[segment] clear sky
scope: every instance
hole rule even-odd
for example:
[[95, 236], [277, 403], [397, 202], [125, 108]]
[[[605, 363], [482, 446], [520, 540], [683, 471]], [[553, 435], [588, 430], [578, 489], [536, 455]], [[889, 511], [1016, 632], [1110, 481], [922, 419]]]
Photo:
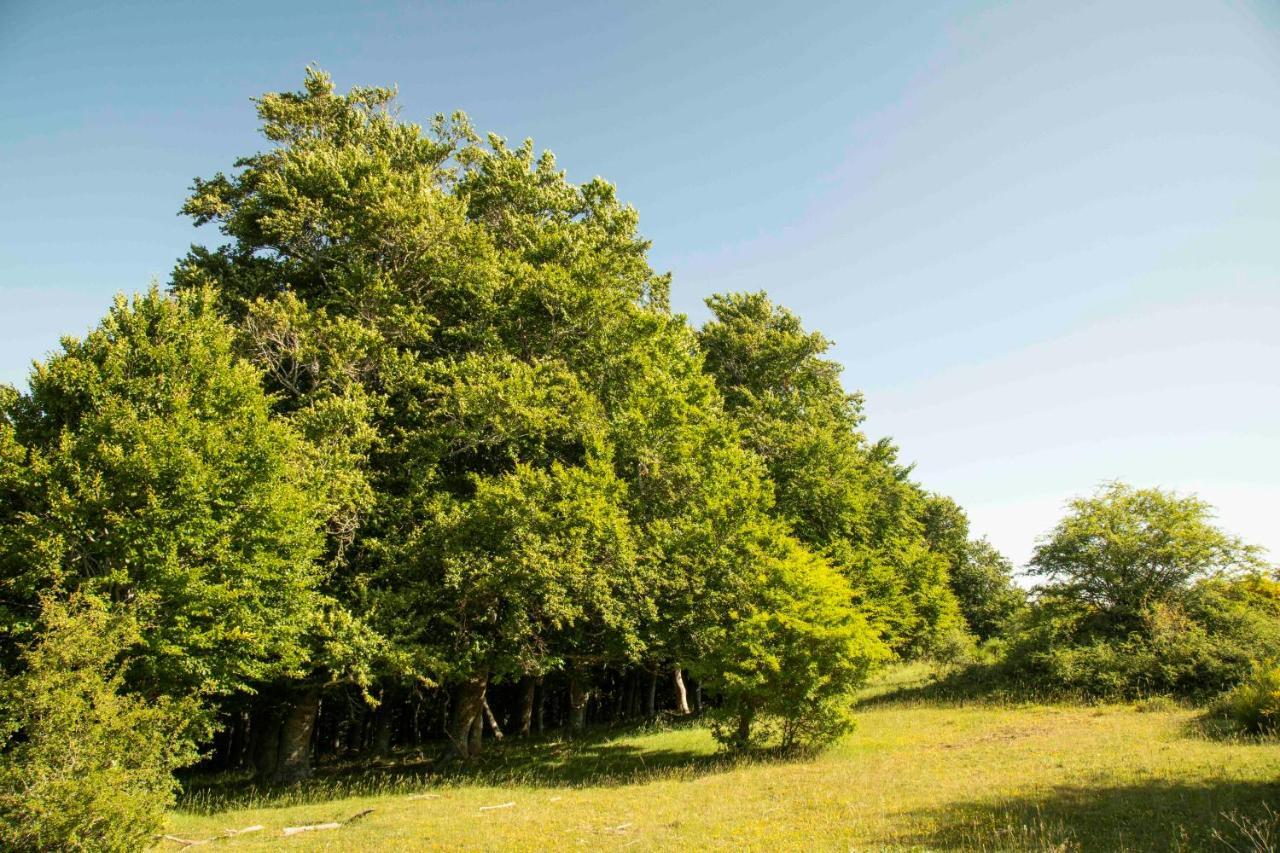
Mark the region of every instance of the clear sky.
[[406, 119], [462, 108], [483, 128], [554, 150], [573, 179], [606, 176], [639, 211], [656, 267], [674, 271], [674, 305], [700, 322], [703, 296], [715, 291], [764, 289], [833, 339], [849, 386], [866, 392], [871, 435], [893, 435], [925, 485], [952, 495], [970, 511], [974, 527], [1020, 564], [1069, 498], [1111, 478], [1196, 492], [1219, 507], [1221, 524], [1280, 555], [1280, 5], [1274, 2], [766, 3], [87, 2], [0, 0], [0, 380], [22, 384], [31, 360], [92, 325], [116, 294], [163, 280], [189, 242], [215, 240], [175, 215], [189, 183], [260, 147], [250, 96], [299, 86], [307, 62], [330, 70], [339, 86], [398, 83]]

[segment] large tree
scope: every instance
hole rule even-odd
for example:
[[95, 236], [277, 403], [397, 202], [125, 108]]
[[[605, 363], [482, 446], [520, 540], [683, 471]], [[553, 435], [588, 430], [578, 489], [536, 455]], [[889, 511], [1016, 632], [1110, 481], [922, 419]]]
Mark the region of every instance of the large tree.
[[961, 624], [956, 603], [948, 584], [946, 553], [932, 548], [925, 531], [926, 495], [910, 479], [910, 468], [897, 462], [897, 450], [889, 441], [869, 442], [859, 429], [863, 416], [860, 396], [845, 391], [840, 381], [841, 366], [825, 356], [831, 343], [817, 333], [806, 331], [794, 313], [773, 304], [763, 293], [716, 295], [707, 301], [714, 315], [698, 334], [709, 370], [740, 427], [745, 445], [761, 457], [776, 488], [776, 510], [802, 541], [824, 554], [847, 576], [869, 617], [900, 653], [919, 653], [941, 649]]
[[330, 508], [312, 448], [289, 423], [274, 417], [258, 371], [236, 353], [233, 330], [222, 321], [209, 294], [192, 293], [175, 300], [152, 290], [130, 302], [120, 297], [102, 323], [84, 339], [64, 338], [62, 350], [35, 367], [27, 394], [10, 394], [0, 415], [6, 459], [2, 486], [8, 498], [0, 511], [0, 576], [8, 636], [16, 641], [30, 636], [42, 596], [90, 593], [127, 608], [143, 627], [130, 678], [133, 688], [160, 693], [231, 693], [270, 677], [304, 668], [325, 602], [316, 590], [323, 574], [322, 529]]

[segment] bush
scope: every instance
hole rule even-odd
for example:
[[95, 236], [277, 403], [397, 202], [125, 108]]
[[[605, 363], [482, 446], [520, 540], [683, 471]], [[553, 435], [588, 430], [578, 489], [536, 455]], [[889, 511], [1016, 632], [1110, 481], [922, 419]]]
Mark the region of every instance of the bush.
[[1162, 694], [1206, 701], [1248, 678], [1260, 660], [1280, 659], [1280, 607], [1277, 603], [1277, 584], [1264, 576], [1252, 575], [1232, 580], [1204, 580], [1187, 591], [1181, 601], [1151, 604], [1138, 614], [1133, 630], [1116, 637], [1110, 623], [1093, 610], [1061, 597], [1043, 596], [1016, 626], [993, 677], [1006, 686], [1023, 686], [1064, 695], [1127, 700]]
[[3, 683], [4, 722], [0, 738], [0, 848], [8, 850], [46, 850], [127, 851], [148, 847], [177, 790], [172, 771], [196, 759], [192, 736], [198, 710], [191, 701], [152, 699], [121, 693], [123, 665], [119, 653], [139, 641], [137, 628], [131, 619], [109, 612], [103, 605], [79, 597], [70, 603], [45, 601], [40, 639], [24, 653], [25, 671]]
[[1215, 711], [1240, 725], [1245, 731], [1255, 734], [1273, 735], [1280, 731], [1280, 665], [1258, 666], [1250, 678], [1238, 685], [1221, 698], [1215, 705]]

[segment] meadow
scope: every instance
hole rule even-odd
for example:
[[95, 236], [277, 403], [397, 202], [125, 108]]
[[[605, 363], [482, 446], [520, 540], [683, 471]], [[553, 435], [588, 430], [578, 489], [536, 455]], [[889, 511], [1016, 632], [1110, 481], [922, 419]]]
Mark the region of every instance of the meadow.
[[[375, 771], [329, 766], [308, 783], [283, 789], [247, 789], [232, 779], [207, 779], [191, 785], [164, 832], [187, 841], [214, 838], [229, 829], [264, 828], [210, 843], [217, 848], [322, 850], [547, 849], [695, 849], [1264, 850], [1280, 841], [1280, 821], [1269, 805], [1280, 799], [1280, 743], [1231, 735], [1199, 712], [1167, 701], [1089, 705], [939, 701], [919, 697], [929, 670], [917, 664], [889, 672], [861, 694], [857, 730], [821, 754], [733, 758], [718, 752], [710, 734], [696, 720], [645, 729], [598, 729], [572, 743], [553, 738], [495, 745], [465, 769], [434, 770], [429, 755], [404, 754]], [[369, 809], [373, 810], [340, 828], [283, 835], [284, 828], [344, 821]], [[181, 849], [178, 841], [162, 840], [158, 849]]]

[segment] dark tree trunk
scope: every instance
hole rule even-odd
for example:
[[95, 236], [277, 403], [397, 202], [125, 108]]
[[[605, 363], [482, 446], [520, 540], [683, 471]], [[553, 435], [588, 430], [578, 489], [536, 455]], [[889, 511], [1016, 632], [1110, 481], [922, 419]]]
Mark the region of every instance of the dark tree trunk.
[[645, 704], [645, 714], [647, 718], [652, 719], [656, 717], [656, 698], [658, 678], [658, 669], [656, 665], [649, 671], [649, 681]]
[[739, 715], [737, 729], [735, 737], [735, 746], [740, 749], [746, 749], [750, 744], [750, 738], [751, 730], [754, 714], [754, 709], [744, 708], [739, 711]]
[[624, 679], [621, 691], [620, 714], [621, 718], [627, 718], [633, 715], [634, 711], [635, 693], [635, 681], [633, 673], [628, 672]]
[[250, 723], [251, 757], [255, 777], [261, 780], [272, 780], [278, 761], [282, 718], [279, 704], [266, 697], [261, 697], [254, 710]]
[[536, 693], [537, 697], [536, 702], [535, 730], [538, 735], [542, 735], [545, 730], [545, 719], [546, 689], [545, 684], [542, 678], [536, 679]]
[[311, 753], [313, 732], [318, 710], [320, 692], [317, 687], [310, 687], [295, 696], [284, 716], [281, 727], [279, 754], [273, 778], [277, 783], [288, 784], [309, 778], [312, 774]]
[[390, 755], [395, 727], [397, 709], [389, 703], [395, 696], [389, 692], [384, 695], [383, 702], [377, 710], [375, 728], [373, 738], [373, 754], [378, 757], [385, 757]]
[[473, 719], [472, 725], [469, 733], [468, 750], [469, 757], [473, 757], [478, 755], [482, 752], [483, 746], [484, 719], [482, 713], [477, 713]]
[[531, 676], [525, 676], [520, 683], [520, 698], [519, 725], [517, 731], [517, 737], [526, 737], [530, 735], [532, 728], [536, 687], [536, 680]]
[[690, 712], [686, 687], [684, 682], [682, 669], [679, 665], [675, 665], [673, 672], [673, 678], [675, 690], [676, 708], [677, 713], [683, 715], [689, 714]]
[[230, 753], [230, 770], [241, 770], [245, 768], [248, 748], [249, 715], [247, 711], [241, 710], [235, 713]]
[[694, 709], [696, 713], [701, 713], [703, 709], [702, 694], [702, 685], [700, 681], [695, 682], [694, 699]]
[[446, 733], [450, 742], [450, 751], [453, 756], [464, 759], [479, 752], [480, 739], [476, 738], [476, 752], [472, 753], [471, 742], [474, 723], [479, 720], [487, 681], [487, 671], [473, 676], [456, 687], [450, 710], [449, 720]]
[[587, 705], [591, 694], [587, 687], [585, 678], [578, 668], [574, 667], [570, 670], [569, 689], [569, 731], [571, 736], [580, 734], [585, 728]]

